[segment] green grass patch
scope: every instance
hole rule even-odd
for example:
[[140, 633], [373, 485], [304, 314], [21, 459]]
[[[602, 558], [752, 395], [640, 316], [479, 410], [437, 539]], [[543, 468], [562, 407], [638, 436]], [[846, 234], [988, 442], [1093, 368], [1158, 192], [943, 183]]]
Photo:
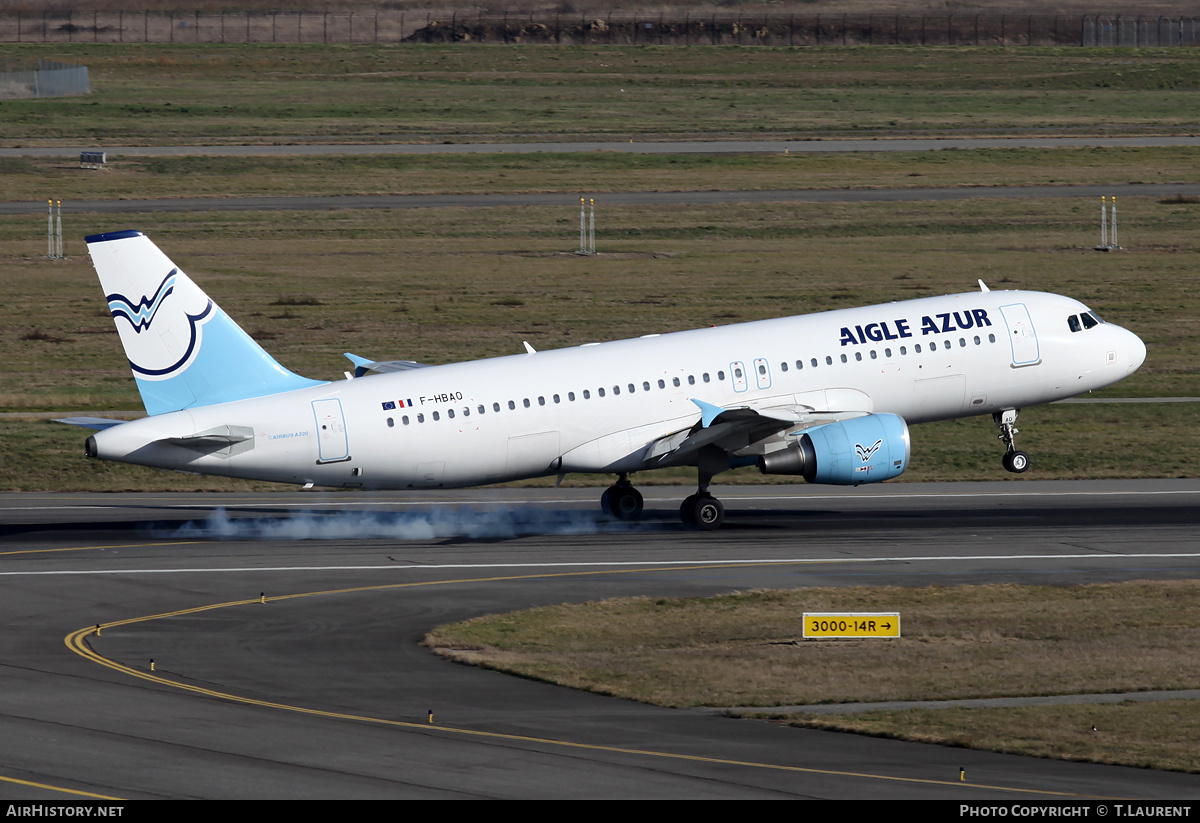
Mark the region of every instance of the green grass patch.
[[[476, 619], [433, 630], [423, 642], [448, 658], [550, 682], [659, 705], [735, 707], [1129, 692], [1200, 687], [1200, 582], [1187, 580], [1093, 584], [1065, 587], [998, 585], [945, 588], [860, 587], [738, 593], [708, 598], [631, 598], [549, 607]], [[1200, 758], [1191, 742], [1200, 721], [1200, 705], [1182, 700], [1168, 704], [1046, 707], [1011, 709], [876, 712], [862, 716], [802, 716], [798, 724], [1019, 753], [1191, 771], [1200, 770]], [[897, 611], [901, 612], [904, 637], [890, 640], [808, 641], [801, 639], [804, 611]]]
[[286, 142], [300, 137], [352, 142], [505, 139], [761, 137], [792, 139], [845, 135], [1063, 131], [1194, 129], [1199, 118], [1193, 98], [1200, 85], [1200, 57], [1188, 49], [809, 47], [511, 46], [487, 48], [448, 45], [184, 44], [79, 44], [6, 44], [10, 60], [60, 59], [89, 65], [93, 93], [85, 98], [0, 101], [0, 142], [74, 143], [85, 135], [98, 144], [166, 144], [194, 142]]
[[889, 188], [1034, 185], [1155, 184], [1190, 182], [1200, 176], [1200, 148], [1171, 148], [1083, 148], [1048, 150], [1006, 149], [914, 152], [747, 155], [645, 155], [602, 152], [556, 154], [391, 155], [316, 157], [114, 157], [103, 170], [80, 169], [74, 160], [54, 158], [0, 159], [7, 200], [42, 200], [51, 196], [69, 203], [79, 200], [195, 197], [260, 196], [561, 192], [599, 194], [614, 191], [670, 191]]

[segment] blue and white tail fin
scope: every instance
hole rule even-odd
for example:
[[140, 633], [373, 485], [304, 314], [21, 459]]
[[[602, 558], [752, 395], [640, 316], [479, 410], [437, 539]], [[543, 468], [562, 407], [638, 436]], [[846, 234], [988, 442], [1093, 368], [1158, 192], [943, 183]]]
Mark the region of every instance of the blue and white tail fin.
[[253, 340], [140, 231], [123, 231], [89, 236], [85, 239], [147, 412], [151, 415], [279, 393], [321, 384], [285, 369]]

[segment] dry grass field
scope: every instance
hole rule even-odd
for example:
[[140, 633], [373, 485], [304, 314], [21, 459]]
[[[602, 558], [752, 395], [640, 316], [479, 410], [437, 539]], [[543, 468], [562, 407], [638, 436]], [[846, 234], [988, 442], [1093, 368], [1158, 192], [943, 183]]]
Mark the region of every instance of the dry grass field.
[[[634, 598], [550, 607], [482, 618], [433, 630], [424, 643], [450, 659], [568, 686], [665, 706], [762, 707], [759, 714], [802, 725], [1033, 755], [1200, 772], [1200, 755], [1193, 744], [1200, 729], [1200, 714], [1192, 701], [1129, 705], [917, 710], [839, 716], [772, 713], [769, 707], [833, 703], [1131, 692], [1195, 687], [1200, 678], [1200, 582], [1174, 581], [1051, 587], [1004, 585], [917, 588], [869, 587], [746, 592], [701, 599]], [[900, 611], [904, 626], [900, 640], [802, 640], [804, 611]]]

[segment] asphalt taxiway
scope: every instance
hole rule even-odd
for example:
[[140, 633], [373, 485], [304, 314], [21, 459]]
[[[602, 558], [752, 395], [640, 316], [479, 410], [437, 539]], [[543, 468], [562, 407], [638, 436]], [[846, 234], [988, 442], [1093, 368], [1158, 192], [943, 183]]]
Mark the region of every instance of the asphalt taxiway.
[[975, 484], [886, 484], [849, 490], [812, 487], [713, 487], [727, 504], [727, 526], [715, 534], [686, 531], [676, 521], [683, 489], [646, 486], [647, 518], [637, 525], [610, 523], [596, 515], [596, 489], [481, 490], [400, 495], [367, 493], [0, 495], [0, 659], [5, 685], [0, 694], [0, 797], [62, 801], [72, 797], [347, 798], [963, 798], [1019, 801], [1108, 797], [1172, 799], [1200, 798], [1200, 776], [1032, 759], [783, 727], [696, 710], [668, 710], [587, 694], [445, 662], [419, 644], [426, 631], [445, 622], [536, 605], [628, 595], [687, 596], [758, 587], [950, 584], [1003, 581], [1055, 584], [1150, 578], [1194, 578], [1200, 571], [1200, 480], [1041, 482], [1023, 480]]

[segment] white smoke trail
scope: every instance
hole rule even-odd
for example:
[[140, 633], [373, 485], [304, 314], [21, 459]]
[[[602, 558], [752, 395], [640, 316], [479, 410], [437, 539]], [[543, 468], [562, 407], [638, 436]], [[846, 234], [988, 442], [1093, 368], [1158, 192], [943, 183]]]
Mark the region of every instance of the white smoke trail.
[[166, 536], [191, 539], [200, 538], [231, 540], [324, 540], [367, 539], [424, 540], [453, 537], [480, 539], [497, 539], [536, 535], [576, 535], [627, 531], [633, 528], [646, 528], [651, 524], [634, 524], [612, 520], [600, 513], [575, 510], [549, 510], [532, 506], [478, 510], [468, 506], [458, 507], [432, 507], [422, 510], [383, 513], [353, 512], [324, 513], [304, 511], [281, 517], [230, 517], [225, 508], [218, 508], [206, 519], [187, 522]]

